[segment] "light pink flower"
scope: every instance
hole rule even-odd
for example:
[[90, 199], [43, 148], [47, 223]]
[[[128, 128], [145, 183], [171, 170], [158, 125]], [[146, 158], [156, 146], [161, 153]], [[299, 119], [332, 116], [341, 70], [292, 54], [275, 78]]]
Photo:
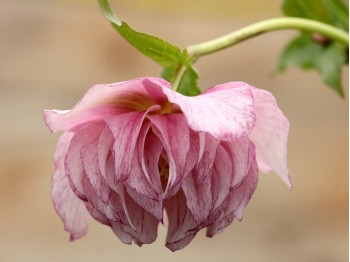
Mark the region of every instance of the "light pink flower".
[[[216, 86], [195, 97], [187, 97], [173, 91], [168, 82], [158, 78], [144, 78], [114, 84], [93, 86], [71, 111], [45, 110], [45, 121], [52, 132], [64, 131], [57, 144], [55, 156], [56, 167], [52, 181], [52, 195], [55, 208], [70, 235], [72, 241], [85, 235], [87, 231], [89, 214], [98, 221], [110, 227], [122, 242], [129, 244], [133, 241], [139, 245], [156, 240], [158, 224], [167, 220], [168, 232], [165, 246], [174, 251], [183, 248], [189, 243], [200, 229], [207, 228], [207, 236], [211, 237], [220, 232], [236, 218], [241, 221], [244, 209], [257, 186], [258, 168], [264, 171], [274, 171], [291, 187], [286, 164], [286, 148], [289, 123], [278, 107], [273, 97], [269, 92], [255, 88], [241, 82], [233, 82]], [[166, 218], [162, 216], [165, 210]]]

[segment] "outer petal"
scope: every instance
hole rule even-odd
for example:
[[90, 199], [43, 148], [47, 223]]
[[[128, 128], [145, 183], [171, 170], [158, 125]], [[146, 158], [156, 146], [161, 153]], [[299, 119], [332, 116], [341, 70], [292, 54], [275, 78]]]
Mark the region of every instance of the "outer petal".
[[95, 123], [87, 124], [81, 128], [73, 137], [65, 160], [65, 169], [70, 183], [75, 194], [80, 198], [85, 201], [87, 200], [83, 184], [84, 168], [83, 164], [81, 160], [81, 148], [91, 143], [96, 140], [96, 136], [100, 135], [105, 125], [102, 121], [99, 123]]
[[[184, 114], [190, 127], [197, 132], [207, 132], [219, 139], [224, 140], [231, 140], [248, 134], [254, 126], [253, 98], [249, 87], [242, 85], [237, 87], [234, 83], [229, 83], [218, 86], [215, 87], [213, 91], [208, 91], [201, 95], [193, 97], [184, 96], [165, 87], [160, 83], [155, 83], [162, 87], [163, 92], [167, 96], [169, 101], [179, 106]], [[235, 86], [235, 88], [231, 88], [231, 86]]]
[[228, 195], [232, 178], [232, 164], [225, 150], [220, 146], [217, 151], [217, 155], [215, 159], [215, 163], [208, 176], [202, 182], [197, 182], [193, 174], [188, 175], [183, 182], [182, 188], [185, 194], [187, 207], [191, 212], [195, 221], [199, 227], [207, 226], [211, 221], [211, 217], [210, 215], [214, 209], [221, 205]]
[[174, 196], [164, 201], [164, 205], [169, 219], [168, 231], [166, 241], [166, 245], [170, 250], [175, 251], [179, 250], [185, 247], [195, 236], [199, 229], [186, 205], [186, 200], [183, 194], [180, 192]]
[[64, 170], [64, 158], [67, 153], [72, 136], [72, 133], [64, 133], [60, 138], [57, 144], [56, 148], [55, 157], [56, 169], [53, 175], [52, 182], [52, 197], [54, 204], [55, 209], [63, 221], [64, 223], [65, 230], [70, 233], [70, 240], [73, 241], [84, 236], [87, 232], [89, 215], [84, 205], [84, 202], [79, 199], [73, 192], [71, 188], [68, 180]]
[[119, 193], [121, 198], [124, 203], [124, 210], [127, 214], [129, 221], [129, 225], [123, 225], [121, 229], [125, 232], [133, 236], [135, 243], [139, 245], [151, 243], [156, 239], [157, 235], [157, 229], [159, 222], [154, 216], [149, 213], [143, 208], [135, 203], [133, 199], [129, 195], [123, 187], [118, 187], [120, 188]]
[[243, 213], [244, 209], [252, 196], [256, 188], [258, 177], [258, 172], [257, 165], [255, 159], [251, 159], [250, 168], [248, 174], [244, 180], [238, 188], [231, 188], [227, 199], [224, 204], [225, 206], [224, 211], [221, 215], [212, 225], [207, 228], [207, 236], [210, 237], [222, 232], [224, 228], [231, 224], [235, 217], [241, 220], [243, 217]]
[[111, 190], [107, 184], [105, 179], [102, 175], [99, 167], [98, 146], [99, 140], [101, 133], [102, 128], [99, 133], [90, 133], [89, 139], [91, 139], [90, 143], [86, 143], [86, 144], [82, 146], [80, 153], [81, 160], [84, 168], [84, 172], [88, 179], [93, 189], [96, 193], [99, 199], [100, 199], [105, 203], [107, 203], [109, 199], [111, 194]]
[[91, 88], [80, 101], [76, 104], [72, 110], [45, 110], [44, 116], [47, 124], [51, 131], [55, 132], [59, 130], [69, 130], [77, 126], [99, 119], [125, 112], [146, 110], [147, 109], [154, 104], [149, 94], [145, 89], [143, 85], [143, 79], [136, 79], [129, 81], [111, 84], [101, 85], [96, 85]]
[[258, 89], [251, 87], [254, 98], [254, 111], [256, 115], [256, 124], [248, 138], [255, 144], [258, 165], [261, 170], [265, 172], [268, 172], [272, 170], [277, 173], [286, 184], [291, 188], [292, 186], [287, 167], [287, 143], [289, 128], [289, 122], [278, 107], [278, 106], [272, 94], [267, 91]]

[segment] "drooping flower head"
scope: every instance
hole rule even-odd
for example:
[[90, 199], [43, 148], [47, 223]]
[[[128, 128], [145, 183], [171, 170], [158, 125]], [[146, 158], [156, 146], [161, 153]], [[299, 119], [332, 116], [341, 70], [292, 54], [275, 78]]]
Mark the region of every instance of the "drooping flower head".
[[265, 172], [275, 171], [290, 188], [291, 185], [286, 166], [286, 149], [289, 123], [278, 107], [270, 92], [258, 89], [241, 82], [232, 82], [216, 86], [195, 97], [186, 97], [172, 90], [169, 83], [159, 78], [143, 78], [120, 83], [93, 86], [73, 109], [67, 111], [45, 110], [45, 121], [52, 132], [64, 131], [57, 144], [55, 156], [55, 170], [52, 181], [52, 195], [55, 208], [70, 235], [71, 241], [86, 235], [89, 217], [109, 226], [122, 242], [129, 244], [133, 241], [139, 245], [152, 242], [156, 239], [159, 222], [168, 226], [166, 246], [173, 251], [183, 248], [191, 241], [200, 229], [205, 228], [209, 237], [219, 233], [236, 218], [241, 221], [244, 209], [256, 188], [259, 169]]

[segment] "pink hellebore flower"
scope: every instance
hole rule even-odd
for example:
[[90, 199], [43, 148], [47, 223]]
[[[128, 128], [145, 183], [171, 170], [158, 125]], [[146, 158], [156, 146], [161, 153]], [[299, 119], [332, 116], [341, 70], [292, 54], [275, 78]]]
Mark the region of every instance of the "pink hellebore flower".
[[289, 124], [270, 93], [253, 87], [241, 82], [232, 82], [216, 86], [195, 97], [186, 97], [172, 90], [169, 83], [159, 78], [144, 78], [108, 85], [97, 85], [91, 88], [78, 104], [71, 111], [45, 110], [45, 121], [52, 132], [64, 131], [57, 144], [55, 156], [56, 169], [52, 181], [52, 195], [55, 208], [70, 235], [70, 240], [78, 239], [87, 233], [89, 214], [98, 221], [110, 227], [122, 242], [129, 244], [133, 241], [139, 245], [156, 241], [158, 223], [162, 223], [168, 226], [166, 246], [173, 251], [183, 248], [191, 241], [200, 229], [207, 228], [207, 236], [211, 237], [220, 232], [236, 218], [241, 221], [244, 209], [257, 186], [258, 168], [264, 172], [275, 171], [290, 188], [291, 184], [286, 166], [286, 148]]

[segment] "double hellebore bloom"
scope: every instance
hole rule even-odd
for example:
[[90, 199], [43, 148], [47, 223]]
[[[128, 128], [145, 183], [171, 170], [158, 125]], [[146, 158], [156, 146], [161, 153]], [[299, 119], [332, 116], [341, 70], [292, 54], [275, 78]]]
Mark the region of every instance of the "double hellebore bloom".
[[265, 172], [275, 171], [290, 188], [291, 186], [286, 165], [286, 148], [289, 123], [278, 107], [270, 92], [258, 89], [241, 82], [232, 82], [216, 86], [195, 97], [186, 97], [172, 90], [169, 83], [159, 78], [143, 78], [125, 82], [93, 86], [73, 109], [67, 111], [45, 110], [45, 121], [52, 132], [64, 131], [57, 144], [55, 156], [55, 170], [52, 181], [52, 195], [55, 208], [70, 235], [71, 241], [86, 235], [89, 216], [110, 227], [122, 242], [129, 244], [133, 241], [139, 245], [155, 241], [159, 222], [168, 226], [166, 246], [173, 251], [183, 248], [191, 241], [200, 229], [205, 228], [209, 237], [221, 232], [236, 218], [241, 221], [244, 209], [256, 188], [259, 169]]

